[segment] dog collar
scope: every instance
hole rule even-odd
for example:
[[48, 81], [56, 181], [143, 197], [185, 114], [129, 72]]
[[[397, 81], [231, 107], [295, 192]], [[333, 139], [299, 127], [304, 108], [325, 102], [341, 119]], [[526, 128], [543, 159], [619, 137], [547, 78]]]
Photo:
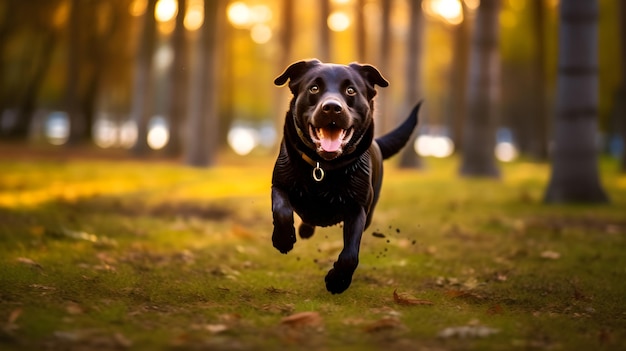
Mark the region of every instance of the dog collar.
[[312, 172], [312, 176], [315, 181], [320, 182], [324, 179], [325, 174], [324, 170], [320, 167], [320, 163], [316, 161], [315, 161], [303, 152], [301, 154], [303, 160], [306, 162], [310, 165], [314, 167], [313, 171]]

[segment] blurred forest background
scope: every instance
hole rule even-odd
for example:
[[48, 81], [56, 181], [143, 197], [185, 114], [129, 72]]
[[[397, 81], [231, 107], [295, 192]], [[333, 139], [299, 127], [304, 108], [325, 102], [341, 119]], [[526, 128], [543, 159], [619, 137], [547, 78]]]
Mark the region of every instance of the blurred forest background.
[[[0, 2], [0, 139], [52, 145], [62, 148], [91, 145], [111, 149], [127, 149], [135, 155], [157, 154], [166, 157], [178, 157], [189, 165], [208, 166], [215, 164], [218, 150], [229, 148], [240, 155], [273, 154], [280, 139], [282, 124], [289, 97], [287, 89], [272, 86], [273, 79], [291, 62], [314, 57], [327, 62], [347, 63], [357, 61], [376, 65], [392, 85], [379, 91], [376, 126], [381, 133], [397, 124], [418, 100], [425, 99], [418, 136], [408, 158], [422, 156], [446, 157], [463, 149], [463, 133], [467, 126], [468, 99], [472, 94], [470, 55], [473, 35], [480, 26], [480, 0], [47, 0], [5, 0]], [[487, 133], [493, 134], [499, 161], [510, 161], [519, 156], [545, 161], [548, 157], [557, 86], [559, 0], [501, 0], [495, 10], [497, 25], [491, 29], [498, 59], [490, 62], [496, 111]], [[622, 0], [599, 0], [597, 22], [597, 93], [598, 151], [620, 158], [624, 153], [626, 91], [624, 87], [625, 5]], [[405, 163], [419, 166], [419, 160]]]

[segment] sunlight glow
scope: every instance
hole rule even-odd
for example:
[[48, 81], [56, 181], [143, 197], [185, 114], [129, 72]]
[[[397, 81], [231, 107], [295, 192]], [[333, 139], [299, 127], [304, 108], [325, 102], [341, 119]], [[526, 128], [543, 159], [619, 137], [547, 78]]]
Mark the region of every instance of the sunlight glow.
[[174, 51], [170, 45], [163, 45], [158, 48], [154, 54], [153, 59], [156, 69], [164, 71], [171, 65], [174, 59]]
[[422, 6], [423, 10], [429, 15], [433, 17], [438, 17], [442, 19], [448, 23], [452, 25], [456, 25], [460, 24], [463, 20], [463, 8], [460, 0], [430, 0], [422, 2]]
[[255, 24], [251, 29], [251, 30], [250, 34], [253, 41], [258, 44], [264, 44], [268, 42], [269, 42], [272, 37], [272, 31], [270, 27], [264, 24]]
[[69, 4], [64, 2], [59, 5], [54, 11], [52, 18], [52, 22], [55, 27], [60, 28], [64, 26], [68, 19], [69, 11]]
[[430, 156], [438, 158], [443, 158], [448, 157], [452, 155], [454, 151], [454, 144], [451, 139], [445, 136], [437, 135], [420, 135], [416, 140], [414, 146], [415, 151], [421, 156]]
[[147, 6], [147, 1], [145, 0], [134, 0], [130, 3], [129, 8], [129, 13], [133, 16], [137, 16], [135, 17], [141, 16], [145, 13]]
[[516, 147], [510, 142], [501, 142], [496, 145], [495, 150], [495, 155], [497, 159], [503, 162], [510, 162], [514, 160], [518, 157], [518, 152]]
[[118, 129], [116, 125], [111, 121], [105, 118], [102, 118], [97, 120], [94, 124], [92, 133], [94, 142], [98, 147], [105, 148], [109, 148], [115, 146], [118, 141], [118, 137], [117, 133]]
[[466, 6], [469, 10], [475, 10], [479, 7], [480, 3], [480, 0], [463, 0]]
[[150, 148], [157, 150], [161, 149], [166, 146], [169, 140], [169, 130], [167, 122], [164, 118], [160, 116], [156, 116], [151, 120], [147, 137], [147, 142]]
[[157, 21], [162, 22], [167, 22], [171, 20], [176, 16], [178, 9], [178, 5], [176, 0], [160, 0], [156, 3], [155, 12], [155, 17]]
[[256, 130], [250, 128], [237, 126], [230, 129], [227, 138], [228, 143], [235, 153], [242, 156], [249, 154], [258, 144], [258, 136]]
[[204, 21], [204, 6], [203, 1], [199, 0], [195, 0], [190, 3], [187, 9], [184, 20], [184, 25], [186, 29], [190, 31], [194, 31], [200, 28]]
[[349, 16], [345, 12], [339, 11], [335, 11], [327, 18], [327, 23], [330, 29], [336, 32], [340, 32], [344, 31], [348, 29], [351, 23]]
[[48, 115], [45, 126], [45, 134], [49, 142], [54, 145], [62, 145], [66, 143], [69, 137], [70, 131], [70, 123], [68, 114], [65, 112], [56, 111], [58, 112], [53, 112]]
[[125, 149], [129, 149], [135, 144], [138, 137], [138, 132], [136, 122], [129, 120], [121, 125], [119, 132], [119, 145]]
[[228, 6], [227, 11], [227, 16], [229, 20], [232, 25], [238, 28], [246, 28], [251, 21], [251, 17], [252, 17], [250, 9], [245, 3], [241, 2], [233, 2]]

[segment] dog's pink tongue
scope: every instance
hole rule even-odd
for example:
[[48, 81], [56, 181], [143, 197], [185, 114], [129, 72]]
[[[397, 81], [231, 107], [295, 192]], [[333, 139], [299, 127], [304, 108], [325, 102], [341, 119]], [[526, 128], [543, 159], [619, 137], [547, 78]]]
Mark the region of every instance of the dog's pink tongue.
[[322, 149], [327, 152], [334, 152], [338, 151], [341, 145], [341, 129], [331, 129], [321, 128], [320, 139]]

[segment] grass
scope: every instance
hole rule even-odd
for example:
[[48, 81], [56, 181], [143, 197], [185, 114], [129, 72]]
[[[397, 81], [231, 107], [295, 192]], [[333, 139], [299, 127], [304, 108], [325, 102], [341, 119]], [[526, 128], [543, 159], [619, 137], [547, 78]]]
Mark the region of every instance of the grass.
[[248, 161], [225, 155], [222, 167], [198, 170], [169, 162], [145, 162], [121, 159], [59, 158], [37, 155], [31, 158], [0, 159], [0, 348], [8, 350], [40, 349], [189, 350], [307, 349], [320, 350], [504, 350], [515, 349], [560, 350], [586, 349], [617, 350], [626, 348], [626, 176], [618, 174], [614, 161], [602, 160], [602, 179], [613, 203], [601, 206], [547, 206], [540, 202], [549, 173], [547, 165], [521, 162], [502, 165], [503, 177], [500, 181], [457, 178], [457, 160], [428, 160], [428, 169], [419, 172], [399, 170], [388, 164], [382, 194], [373, 223], [364, 236], [360, 264], [349, 291], [333, 296], [325, 290], [323, 279], [341, 247], [340, 227], [322, 228], [309, 240], [299, 240], [291, 253], [282, 256], [271, 245], [270, 179], [273, 160], [265, 155]]

